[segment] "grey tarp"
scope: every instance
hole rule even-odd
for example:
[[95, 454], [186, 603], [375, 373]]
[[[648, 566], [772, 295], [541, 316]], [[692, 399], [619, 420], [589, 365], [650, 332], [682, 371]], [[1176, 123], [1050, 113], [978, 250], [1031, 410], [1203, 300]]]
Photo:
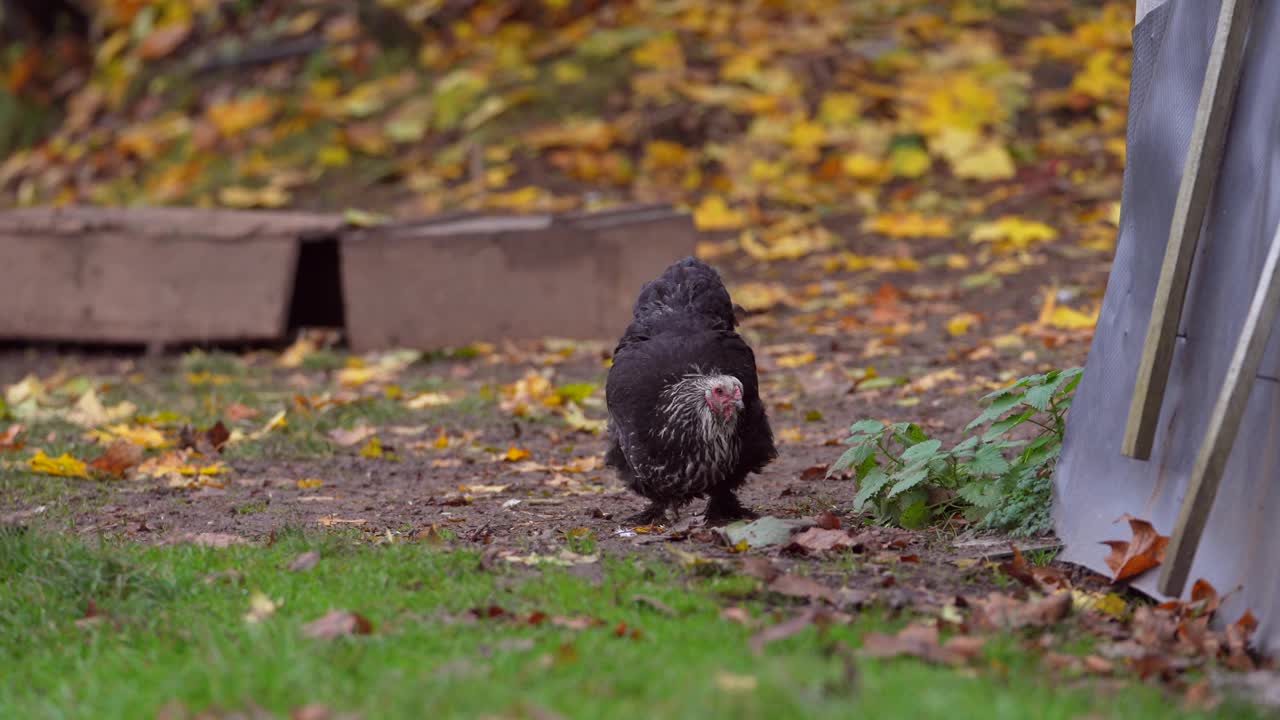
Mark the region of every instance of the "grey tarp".
[[[1186, 488], [1188, 476], [1238, 336], [1266, 249], [1280, 221], [1280, 46], [1262, 39], [1280, 37], [1280, 2], [1258, 1], [1222, 167], [1197, 250], [1174, 359], [1151, 460], [1144, 462], [1121, 456], [1120, 446], [1219, 7], [1218, 0], [1171, 0], [1143, 15], [1135, 28], [1125, 173], [1118, 246], [1088, 362], [1069, 420], [1065, 445], [1055, 479], [1055, 526], [1066, 547], [1063, 558], [1109, 574], [1102, 540], [1129, 538], [1128, 524], [1116, 521], [1124, 512], [1151, 521], [1160, 533], [1170, 534]], [[1232, 622], [1248, 608], [1261, 620], [1257, 640], [1264, 650], [1280, 647], [1280, 451], [1280, 333], [1273, 334], [1189, 578], [1205, 578], [1223, 593], [1240, 588], [1226, 600], [1218, 618]], [[1155, 570], [1134, 584], [1157, 597]]]

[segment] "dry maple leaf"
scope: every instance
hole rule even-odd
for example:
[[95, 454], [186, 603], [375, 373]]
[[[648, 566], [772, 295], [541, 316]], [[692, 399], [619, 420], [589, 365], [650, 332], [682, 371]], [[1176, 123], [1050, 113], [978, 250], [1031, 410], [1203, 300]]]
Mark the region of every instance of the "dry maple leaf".
[[143, 449], [139, 446], [125, 440], [117, 440], [109, 446], [103, 454], [90, 462], [89, 467], [95, 471], [104, 475], [120, 479], [124, 478], [128, 472], [143, 460]]
[[1132, 541], [1112, 540], [1102, 542], [1113, 549], [1105, 561], [1114, 573], [1113, 582], [1118, 582], [1135, 577], [1159, 565], [1163, 562], [1169, 538], [1158, 534], [1150, 523], [1126, 514], [1120, 519], [1128, 519], [1133, 535]]
[[205, 432], [205, 436], [208, 441], [215, 451], [220, 452], [229, 440], [231, 435], [229, 431], [221, 420], [219, 420]]
[[221, 420], [206, 430], [198, 430], [189, 425], [184, 425], [179, 432], [179, 449], [190, 448], [203, 455], [210, 455], [220, 452], [230, 439], [231, 434]]
[[1209, 616], [1216, 611], [1220, 603], [1220, 598], [1216, 589], [1207, 581], [1202, 578], [1195, 581], [1192, 587], [1190, 599], [1192, 604], [1198, 606], [1199, 611]]

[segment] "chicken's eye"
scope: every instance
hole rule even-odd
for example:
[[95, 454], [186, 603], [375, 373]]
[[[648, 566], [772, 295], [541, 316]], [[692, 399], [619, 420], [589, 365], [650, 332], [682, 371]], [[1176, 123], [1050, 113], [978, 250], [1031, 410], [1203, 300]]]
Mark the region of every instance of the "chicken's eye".
[[723, 388], [718, 387], [714, 387], [716, 388], [713, 388], [713, 394], [719, 396], [719, 395], [723, 395], [724, 391]]

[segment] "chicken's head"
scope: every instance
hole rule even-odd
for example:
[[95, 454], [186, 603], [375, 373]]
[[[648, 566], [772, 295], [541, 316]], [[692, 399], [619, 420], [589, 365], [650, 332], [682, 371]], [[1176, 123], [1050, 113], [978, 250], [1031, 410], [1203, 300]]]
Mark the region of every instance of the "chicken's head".
[[726, 375], [708, 377], [704, 396], [705, 401], [715, 415], [725, 421], [732, 421], [744, 407], [742, 383], [735, 377]]

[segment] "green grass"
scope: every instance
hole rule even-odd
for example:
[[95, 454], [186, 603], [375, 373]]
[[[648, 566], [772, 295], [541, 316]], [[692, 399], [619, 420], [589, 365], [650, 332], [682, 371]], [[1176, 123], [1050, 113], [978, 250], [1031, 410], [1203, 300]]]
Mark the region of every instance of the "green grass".
[[[854, 672], [830, 648], [837, 642], [856, 647], [863, 632], [900, 626], [873, 613], [823, 635], [812, 627], [753, 656], [748, 643], [753, 631], [719, 617], [724, 598], [749, 594], [751, 582], [741, 577], [695, 578], [654, 560], [606, 559], [599, 584], [563, 570], [500, 566], [485, 570], [473, 554], [423, 545], [369, 546], [350, 535], [283, 533], [273, 546], [214, 549], [185, 546], [94, 545], [12, 529], [0, 531], [0, 710], [3, 718], [151, 718], [162, 705], [177, 699], [189, 709], [263, 707], [282, 717], [303, 704], [320, 703], [369, 718], [530, 717], [542, 710], [577, 718], [758, 717], [853, 717], [968, 718], [1187, 717], [1173, 700], [1152, 687], [1132, 685], [1115, 690], [1057, 680], [1040, 669], [1019, 638], [998, 638], [990, 643], [976, 676], [913, 661], [858, 661]], [[305, 639], [301, 626], [335, 607], [359, 611], [374, 623], [373, 635], [328, 641]], [[514, 613], [596, 617], [604, 624], [581, 631], [493, 619], [469, 623], [457, 621], [459, 612], [494, 605]], [[244, 621], [252, 591], [283, 602], [273, 616], [256, 625]], [[285, 570], [291, 559], [307, 549], [320, 552], [320, 563], [304, 573]], [[755, 678], [753, 689], [727, 689], [716, 681], [720, 673]], [[93, 627], [76, 626], [91, 598], [107, 619]], [[673, 617], [633, 599], [644, 594], [675, 610]], [[1248, 717], [1246, 709], [1223, 707], [1216, 717]], [[615, 634], [619, 622], [641, 631], [638, 639]], [[754, 598], [747, 605], [758, 615], [765, 611]]]

